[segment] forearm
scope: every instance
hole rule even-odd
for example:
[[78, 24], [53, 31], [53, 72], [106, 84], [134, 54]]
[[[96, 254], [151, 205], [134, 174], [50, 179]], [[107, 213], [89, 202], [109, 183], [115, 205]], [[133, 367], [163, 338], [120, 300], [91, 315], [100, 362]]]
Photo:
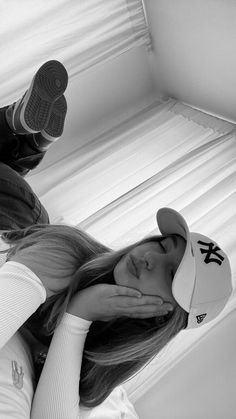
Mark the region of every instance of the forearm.
[[79, 388], [80, 374], [84, 344], [91, 322], [81, 319], [70, 314], [66, 313], [57, 329], [55, 331], [49, 350], [45, 364], [36, 390], [32, 406], [31, 419], [79, 419]]
[[46, 299], [46, 291], [38, 277], [26, 267], [21, 264], [10, 262], [6, 262], [0, 269], [0, 348], [2, 348], [21, 326], [37, 309]]

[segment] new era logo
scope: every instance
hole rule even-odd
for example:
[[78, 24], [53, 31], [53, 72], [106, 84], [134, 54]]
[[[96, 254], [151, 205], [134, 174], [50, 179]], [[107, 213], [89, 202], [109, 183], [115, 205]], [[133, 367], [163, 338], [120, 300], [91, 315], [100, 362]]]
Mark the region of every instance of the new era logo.
[[208, 313], [206, 313], [196, 316], [197, 322], [199, 324], [203, 321], [207, 314]]

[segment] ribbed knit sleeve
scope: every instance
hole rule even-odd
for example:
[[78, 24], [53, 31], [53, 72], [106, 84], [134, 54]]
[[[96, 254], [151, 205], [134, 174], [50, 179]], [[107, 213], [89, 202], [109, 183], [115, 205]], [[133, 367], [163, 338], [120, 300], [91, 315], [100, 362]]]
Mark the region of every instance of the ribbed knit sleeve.
[[10, 261], [0, 267], [0, 350], [22, 325], [37, 309], [46, 299], [46, 290], [40, 280], [31, 270], [21, 263]]
[[80, 417], [79, 410], [79, 384], [83, 350], [85, 341], [91, 322], [77, 317], [68, 313], [65, 313], [58, 327], [56, 328], [38, 384], [36, 390], [32, 406], [31, 419], [77, 419]]
[[137, 413], [128, 398], [126, 392], [122, 386], [116, 387], [105, 401], [94, 408], [88, 409], [79, 404], [79, 387], [82, 357], [84, 345], [89, 328], [92, 322], [79, 318], [66, 312], [61, 322], [55, 331], [43, 369], [35, 393], [32, 405], [31, 415], [31, 419], [138, 419]]

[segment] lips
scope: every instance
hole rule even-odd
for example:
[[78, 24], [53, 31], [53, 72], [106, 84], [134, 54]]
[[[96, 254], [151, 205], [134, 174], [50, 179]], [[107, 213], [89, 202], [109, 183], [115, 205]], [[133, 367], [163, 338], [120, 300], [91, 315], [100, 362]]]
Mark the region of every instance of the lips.
[[137, 272], [136, 267], [132, 258], [131, 255], [128, 255], [127, 262], [127, 267], [129, 271], [133, 276], [137, 277]]

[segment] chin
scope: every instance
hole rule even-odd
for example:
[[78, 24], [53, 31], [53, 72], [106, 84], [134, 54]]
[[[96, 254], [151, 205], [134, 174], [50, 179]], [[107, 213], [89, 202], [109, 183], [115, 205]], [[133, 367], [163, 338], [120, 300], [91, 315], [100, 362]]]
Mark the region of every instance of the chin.
[[126, 286], [124, 279], [127, 278], [127, 271], [124, 263], [122, 259], [117, 263], [113, 271], [113, 276], [114, 280], [117, 285]]
[[120, 261], [115, 267], [113, 271], [113, 277], [116, 284], [119, 285], [118, 281], [117, 280], [119, 277], [119, 269], [120, 271], [118, 264], [119, 266]]

